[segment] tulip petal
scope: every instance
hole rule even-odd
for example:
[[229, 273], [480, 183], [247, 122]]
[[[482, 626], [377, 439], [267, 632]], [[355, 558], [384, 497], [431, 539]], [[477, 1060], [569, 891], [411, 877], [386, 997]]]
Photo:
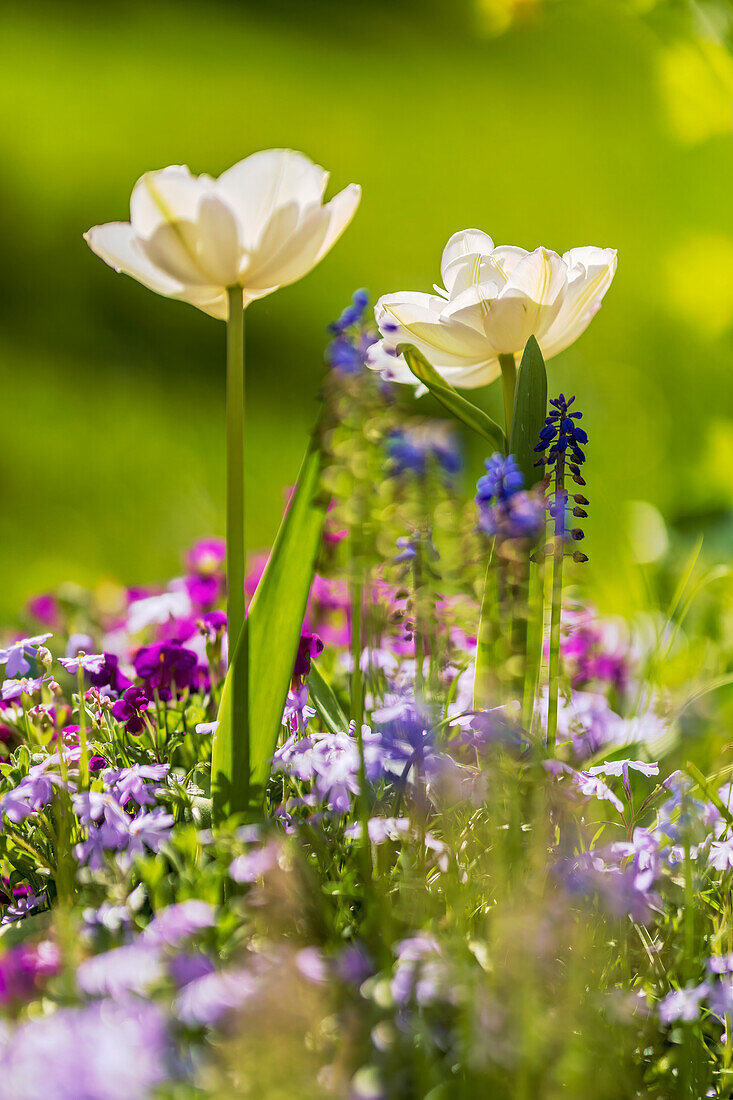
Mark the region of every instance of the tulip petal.
[[601, 302], [613, 279], [617, 265], [617, 252], [612, 249], [603, 249], [589, 246], [570, 250], [563, 258], [569, 269], [569, 283], [559, 312], [540, 343], [545, 358], [549, 358], [559, 353], [575, 341], [585, 330], [600, 307]]
[[149, 238], [138, 238], [140, 248], [153, 264], [186, 286], [197, 287], [214, 285], [210, 276], [203, 269], [198, 260], [197, 253], [198, 248], [197, 227], [191, 222], [178, 222], [159, 224]]
[[441, 310], [446, 304], [440, 297], [414, 292], [403, 292], [381, 297], [375, 306], [375, 316], [379, 327], [388, 344], [394, 347], [401, 343], [414, 343], [436, 369], [448, 367], [464, 367], [467, 361], [473, 363], [486, 359], [486, 343], [484, 338], [471, 328], [458, 322], [445, 323], [441, 318]]
[[217, 191], [236, 211], [242, 230], [244, 248], [254, 250], [274, 213], [281, 206], [293, 202], [302, 210], [321, 203], [328, 179], [328, 173], [300, 152], [276, 149], [258, 152], [234, 165], [220, 176], [217, 182]]
[[162, 295], [173, 297], [179, 296], [183, 291], [183, 285], [164, 271], [160, 270], [143, 252], [139, 245], [130, 223], [114, 222], [93, 227], [83, 236], [92, 251], [117, 271], [129, 275], [150, 289]]
[[136, 234], [143, 238], [149, 238], [160, 225], [175, 221], [195, 222], [197, 208], [202, 197], [213, 189], [214, 181], [208, 176], [194, 177], [186, 166], [171, 166], [146, 173], [135, 183], [130, 201], [131, 223]]
[[441, 262], [441, 273], [444, 284], [449, 293], [451, 292], [450, 274], [448, 270], [456, 260], [462, 260], [470, 256], [488, 256], [494, 251], [494, 244], [491, 238], [484, 232], [477, 229], [468, 229], [456, 233], [450, 238], [444, 249]]
[[[291, 235], [282, 231], [282, 226], [278, 226], [277, 235], [273, 234], [272, 247], [269, 242], [269, 227], [252, 261], [252, 268], [241, 279], [248, 289], [276, 288], [290, 284], [300, 279], [319, 263], [347, 227], [353, 216], [359, 203], [361, 191], [357, 185], [350, 185], [324, 206], [307, 211], [296, 231]], [[256, 256], [261, 251], [263, 259], [258, 266]], [[280, 246], [276, 247], [276, 236], [280, 241]]]
[[241, 249], [238, 221], [233, 211], [217, 195], [206, 195], [200, 200], [197, 210], [197, 248], [199, 264], [208, 276], [208, 280], [211, 284], [224, 287], [235, 285], [238, 277], [241, 259]]

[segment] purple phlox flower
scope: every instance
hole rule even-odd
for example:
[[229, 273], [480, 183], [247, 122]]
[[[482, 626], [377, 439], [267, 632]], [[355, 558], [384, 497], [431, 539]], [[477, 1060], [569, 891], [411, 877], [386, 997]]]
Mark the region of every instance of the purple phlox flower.
[[[372, 844], [379, 845], [387, 841], [397, 841], [410, 831], [410, 822], [408, 818], [402, 817], [373, 817], [368, 820], [368, 831], [369, 839]], [[345, 830], [344, 835], [350, 839], [359, 839], [362, 834], [361, 822], [356, 822]]]
[[14, 899], [6, 908], [1, 922], [3, 925], [11, 922], [39, 909], [47, 904], [47, 896], [45, 892], [37, 895], [30, 891], [26, 894], [22, 896], [18, 896], [14, 890]]
[[198, 723], [195, 727], [195, 732], [200, 735], [206, 735], [213, 734], [218, 727], [219, 723], [218, 720], [206, 723]]
[[202, 951], [186, 952], [174, 955], [166, 961], [169, 975], [179, 989], [198, 979], [202, 978], [214, 972], [216, 968], [212, 959]]
[[720, 1017], [724, 1018], [729, 1015], [733, 1014], [733, 977], [729, 972], [720, 977], [718, 981], [714, 982], [710, 988], [710, 1007], [712, 1011]]
[[599, 765], [588, 768], [588, 773], [592, 775], [603, 775], [613, 777], [623, 776], [628, 783], [628, 773], [630, 769], [649, 777], [659, 775], [659, 763], [649, 763], [638, 760], [624, 759], [622, 760], [607, 761]]
[[50, 941], [43, 941], [36, 945], [22, 943], [8, 949], [0, 956], [0, 1004], [9, 1004], [15, 1001], [30, 1001], [33, 996], [37, 995], [39, 983], [48, 977], [56, 974], [60, 967], [60, 955], [56, 944]]
[[89, 760], [89, 772], [96, 773], [102, 770], [107, 766], [107, 762], [106, 758], [98, 754], [93, 754]]
[[79, 654], [73, 657], [63, 657], [58, 658], [59, 662], [70, 675], [77, 675], [80, 667], [85, 671], [89, 673], [99, 674], [105, 665], [106, 655], [102, 653], [100, 654]]
[[710, 983], [704, 982], [697, 986], [688, 985], [687, 987], [670, 992], [659, 1002], [658, 1009], [660, 1021], [664, 1024], [669, 1024], [680, 1021], [691, 1022], [698, 1019], [700, 1012], [700, 1004], [709, 994], [711, 990]]
[[725, 975], [733, 975], [733, 953], [720, 956], [712, 956], [707, 959], [707, 968], [710, 973], [718, 976]]
[[340, 979], [350, 985], [359, 986], [373, 973], [374, 965], [365, 948], [358, 944], [351, 944], [345, 948], [337, 959], [337, 971]]
[[87, 839], [76, 845], [75, 854], [80, 863], [88, 863], [92, 870], [99, 870], [104, 866], [107, 853], [124, 849], [128, 843], [130, 819], [115, 797], [107, 792], [86, 791], [75, 794], [72, 800], [74, 810], [81, 823], [87, 830]]
[[[603, 694], [589, 691], [573, 691], [569, 699], [561, 695], [559, 700], [558, 721], [558, 740], [572, 744], [574, 754], [579, 761], [611, 746], [622, 745], [628, 742], [627, 722], [613, 711], [608, 700]], [[548, 693], [544, 690], [540, 703], [540, 712], [547, 719]]]
[[321, 983], [327, 981], [331, 975], [329, 964], [322, 951], [312, 945], [297, 951], [294, 959], [297, 970], [308, 980], [315, 983]]
[[[315, 733], [301, 739], [291, 736], [273, 756], [273, 770], [291, 774], [299, 780], [312, 782], [318, 800], [325, 803], [333, 812], [346, 813], [351, 805], [351, 797], [359, 791], [360, 756], [358, 743], [352, 731], [348, 733]], [[362, 734], [367, 777], [370, 782], [383, 777], [388, 755], [381, 735], [364, 726]]]
[[173, 587], [174, 581], [170, 590], [158, 595], [150, 596], [131, 602], [128, 608], [127, 619], [127, 632], [133, 636], [149, 626], [167, 623], [170, 619], [179, 620], [187, 619], [193, 613], [193, 606], [189, 595], [184, 585]]
[[302, 735], [306, 730], [310, 720], [317, 713], [315, 709], [307, 704], [309, 691], [307, 683], [303, 683], [298, 686], [290, 689], [288, 693], [283, 713], [282, 724], [288, 726], [294, 735]]
[[318, 634], [306, 631], [301, 634], [292, 677], [292, 686], [294, 690], [301, 685], [310, 673], [311, 661], [323, 651], [324, 645], [322, 640]]
[[131, 686], [125, 690], [121, 698], [112, 705], [112, 715], [116, 720], [124, 725], [128, 733], [132, 735], [139, 734], [145, 727], [145, 720], [142, 713], [150, 706], [150, 700], [141, 686]]
[[708, 864], [715, 869], [723, 872], [733, 869], [733, 837], [725, 840], [711, 842], [708, 857]]
[[397, 1005], [403, 1006], [413, 999], [422, 1007], [443, 999], [450, 1000], [450, 976], [436, 939], [427, 933], [419, 933], [400, 942], [395, 949], [397, 958], [391, 984], [392, 997]]
[[146, 943], [159, 947], [177, 948], [191, 937], [207, 929], [214, 927], [216, 923], [216, 912], [212, 905], [200, 899], [188, 899], [188, 900], [171, 905], [157, 913], [143, 933], [143, 939]]
[[38, 655], [38, 648], [53, 636], [50, 632], [40, 635], [21, 639], [4, 648], [0, 649], [0, 665], [5, 664], [6, 668], [6, 676], [11, 680], [26, 678], [31, 671]]
[[165, 779], [170, 767], [167, 763], [146, 765], [136, 763], [129, 767], [105, 772], [103, 778], [106, 788], [117, 798], [121, 805], [125, 806], [132, 800], [140, 807], [156, 804], [156, 793], [161, 789], [160, 781]]
[[89, 634], [83, 633], [71, 633], [68, 638], [64, 656], [68, 658], [76, 656], [81, 649], [87, 652], [93, 648], [94, 644], [93, 638]]
[[100, 906], [83, 909], [82, 917], [87, 930], [92, 931], [101, 927], [116, 933], [131, 926], [131, 917], [128, 908], [123, 905], [114, 905], [108, 902], [102, 902]]
[[520, 750], [526, 747], [528, 743], [526, 733], [511, 717], [503, 705], [490, 710], [478, 711], [468, 715], [456, 723], [462, 728], [458, 739], [459, 743], [479, 753], [484, 753], [490, 749], [499, 747]]
[[45, 765], [32, 767], [27, 775], [16, 788], [6, 793], [0, 800], [0, 812], [12, 822], [18, 824], [32, 814], [44, 809], [52, 800], [55, 786], [63, 786], [63, 781], [59, 776], [46, 771]]
[[188, 983], [178, 996], [174, 1006], [175, 1016], [189, 1027], [212, 1027], [218, 1024], [227, 1016], [241, 1008], [258, 992], [260, 982], [252, 973], [242, 968], [221, 972], [213, 972]]
[[134, 942], [83, 960], [77, 968], [76, 979], [79, 989], [89, 996], [108, 996], [118, 1000], [130, 992], [142, 996], [163, 979], [164, 970], [160, 953], [156, 947], [139, 939]]
[[156, 853], [168, 839], [174, 824], [174, 816], [160, 809], [151, 811], [143, 811], [130, 821], [129, 828], [129, 840], [125, 853], [129, 859], [144, 854], [146, 848]]
[[10, 701], [21, 697], [21, 695], [33, 695], [40, 691], [43, 685], [50, 682], [52, 677], [49, 675], [34, 678], [6, 679], [3, 683], [0, 692], [3, 701]]
[[0, 1050], [0, 1079], [12, 1085], [12, 1100], [36, 1100], [43, 1095], [58, 1100], [117, 1100], [121, 1097], [141, 1098], [152, 1096], [156, 1087], [171, 1077], [173, 1053], [163, 1012], [154, 1003], [128, 998], [119, 1003], [109, 1000], [100, 1000], [82, 1008], [68, 1007], [23, 1022], [8, 1035]]
[[610, 913], [618, 917], [627, 915], [638, 922], [646, 923], [654, 909], [658, 908], [659, 900], [652, 890], [656, 873], [652, 868], [641, 872], [633, 863], [623, 868], [607, 863], [602, 854], [594, 849], [580, 854], [572, 859], [561, 861], [557, 868], [560, 877], [570, 893], [581, 895], [596, 895]]
[[554, 760], [544, 762], [545, 769], [558, 778], [563, 775], [567, 775], [571, 784], [578, 793], [586, 797], [595, 797], [600, 800], [609, 801], [619, 813], [623, 813], [623, 805], [620, 800], [602, 780], [587, 772], [579, 771], [560, 761]]
[[272, 841], [261, 847], [240, 855], [233, 860], [229, 868], [229, 874], [234, 881], [240, 883], [253, 883], [260, 879], [277, 865], [280, 852], [279, 846], [276, 842]]
[[151, 692], [157, 690], [161, 699], [170, 700], [173, 686], [179, 691], [196, 687], [198, 658], [195, 653], [174, 641], [164, 641], [141, 648], [134, 657], [135, 672], [145, 683]]

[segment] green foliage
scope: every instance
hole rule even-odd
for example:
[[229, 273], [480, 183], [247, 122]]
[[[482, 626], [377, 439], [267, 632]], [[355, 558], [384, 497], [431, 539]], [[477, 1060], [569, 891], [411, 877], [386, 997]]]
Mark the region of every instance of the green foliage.
[[547, 378], [544, 360], [536, 339], [531, 335], [523, 353], [515, 391], [509, 452], [516, 457], [519, 468], [524, 476], [525, 488], [531, 488], [540, 478], [535, 465], [537, 455], [534, 449], [539, 440], [540, 432], [544, 424], [547, 406]]
[[[241, 806], [242, 749], [232, 722], [229, 675], [222, 694], [212, 752], [212, 788], [214, 819], [220, 821], [233, 811], [255, 811], [262, 797], [281, 724], [283, 709], [292, 673], [328, 503], [321, 489], [322, 449], [317, 432], [312, 439], [304, 459], [293, 496], [281, 525], [266, 567], [251, 603], [245, 628], [249, 632], [250, 806]], [[233, 657], [233, 668], [246, 651], [240, 638]]]
[[412, 345], [404, 344], [399, 346], [398, 350], [404, 357], [409, 368], [414, 375], [446, 409], [462, 423], [494, 446], [506, 453], [506, 437], [499, 425], [487, 414], [463, 397], [436, 371], [422, 354]]

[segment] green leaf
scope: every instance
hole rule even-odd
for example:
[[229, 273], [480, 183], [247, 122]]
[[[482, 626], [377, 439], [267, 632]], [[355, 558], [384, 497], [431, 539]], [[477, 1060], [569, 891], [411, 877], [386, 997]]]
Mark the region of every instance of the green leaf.
[[500, 426], [489, 416], [463, 397], [448, 383], [440, 375], [414, 346], [409, 344], [400, 344], [397, 349], [398, 353], [402, 354], [411, 372], [452, 415], [506, 454], [506, 437]]
[[[292, 674], [329, 500], [321, 488], [322, 454], [320, 441], [316, 432], [307, 450], [290, 504], [283, 518], [265, 569], [251, 603], [245, 628], [249, 636], [250, 805], [247, 812], [255, 811], [262, 800], [281, 725], [282, 715]], [[212, 749], [212, 787], [214, 819], [218, 823], [241, 806], [233, 780], [240, 764], [236, 730], [232, 728], [230, 677], [228, 673], [222, 694]], [[246, 654], [243, 630], [235, 650], [232, 666]]]
[[709, 781], [693, 763], [688, 761], [685, 766], [685, 769], [690, 776], [695, 781], [702, 792], [715, 807], [730, 827], [733, 823], [733, 816]]
[[314, 662], [311, 662], [311, 668], [308, 680], [309, 696], [318, 713], [329, 732], [336, 733], [348, 730], [349, 722], [343, 710], [330, 685]]
[[535, 336], [530, 336], [525, 348], [520, 367], [515, 391], [509, 451], [516, 457], [518, 465], [524, 476], [525, 487], [530, 488], [541, 479], [541, 468], [535, 466], [538, 456], [534, 449], [538, 442], [547, 414], [547, 378], [544, 360]]

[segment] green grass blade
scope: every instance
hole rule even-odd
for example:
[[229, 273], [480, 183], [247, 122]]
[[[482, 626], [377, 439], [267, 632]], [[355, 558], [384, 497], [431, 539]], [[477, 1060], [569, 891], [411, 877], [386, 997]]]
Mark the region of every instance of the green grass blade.
[[[212, 751], [212, 788], [214, 819], [217, 823], [234, 812], [249, 812], [261, 803], [281, 725], [282, 714], [293, 669], [322, 534], [328, 500], [321, 488], [322, 452], [318, 438], [314, 437], [305, 455], [291, 502], [281, 524], [266, 567], [251, 603], [245, 628], [249, 632], [250, 806], [242, 805], [241, 761], [232, 720], [229, 675], [223, 689]], [[245, 651], [241, 635], [234, 656], [234, 663]]]
[[331, 733], [343, 732], [348, 730], [349, 722], [343, 710], [330, 685], [314, 662], [312, 662], [308, 682], [310, 700], [315, 707], [327, 730]]
[[524, 476], [525, 488], [531, 488], [542, 476], [542, 469], [534, 466], [538, 456], [534, 449], [538, 442], [547, 412], [547, 378], [544, 360], [535, 336], [531, 336], [526, 345], [519, 370], [514, 400], [509, 451], [517, 458], [517, 463]]
[[506, 453], [506, 437], [500, 426], [489, 416], [460, 395], [450, 384], [446, 382], [417, 349], [413, 345], [401, 344], [397, 350], [404, 358], [411, 372], [452, 415], [503, 452]]

